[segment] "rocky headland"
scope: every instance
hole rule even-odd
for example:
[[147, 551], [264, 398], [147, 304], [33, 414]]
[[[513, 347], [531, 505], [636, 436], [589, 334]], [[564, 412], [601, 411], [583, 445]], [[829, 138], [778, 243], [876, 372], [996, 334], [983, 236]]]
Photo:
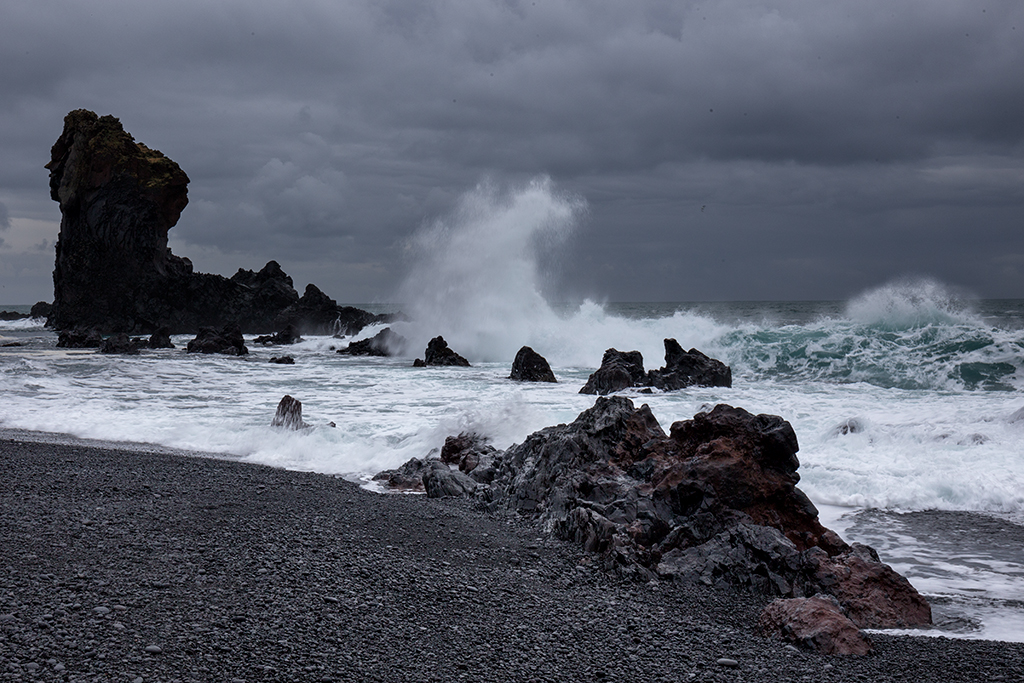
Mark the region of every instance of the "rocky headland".
[[188, 176], [177, 164], [162, 153], [134, 140], [117, 119], [79, 108], [65, 116], [63, 132], [53, 146], [49, 163], [51, 198], [59, 203], [62, 217], [56, 249], [53, 308], [48, 313], [48, 324], [59, 331], [150, 334], [165, 326], [172, 334], [195, 333], [204, 327], [219, 329], [233, 323], [245, 333], [273, 333], [291, 325], [298, 334], [353, 334], [367, 325], [391, 318], [340, 305], [310, 283], [301, 297], [278, 263], [270, 261], [259, 272], [241, 269], [232, 277], [194, 272], [190, 260], [170, 253], [168, 235], [188, 203]]

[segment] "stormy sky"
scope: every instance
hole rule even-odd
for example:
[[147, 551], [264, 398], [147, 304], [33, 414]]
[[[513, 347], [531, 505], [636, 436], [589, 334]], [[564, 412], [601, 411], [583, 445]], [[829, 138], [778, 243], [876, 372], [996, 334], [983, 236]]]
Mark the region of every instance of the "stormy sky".
[[81, 2], [15, 0], [4, 4], [0, 38], [0, 305], [52, 299], [53, 248], [61, 215], [49, 196], [45, 165], [68, 110], [83, 108], [118, 117], [135, 139], [165, 153], [190, 175], [189, 204], [171, 235], [171, 247], [202, 271], [229, 274], [276, 259], [301, 288], [310, 281], [341, 302], [393, 301], [416, 258], [417, 235], [449, 217], [481, 182], [509, 206], [520, 189], [539, 182], [578, 209], [571, 234], [539, 251], [539, 264], [549, 296], [560, 300], [665, 301], [844, 299], [900, 277], [929, 277], [982, 298], [1024, 298], [1024, 4], [1017, 0], [820, 0], [736, 1], [474, 0], [294, 2]]

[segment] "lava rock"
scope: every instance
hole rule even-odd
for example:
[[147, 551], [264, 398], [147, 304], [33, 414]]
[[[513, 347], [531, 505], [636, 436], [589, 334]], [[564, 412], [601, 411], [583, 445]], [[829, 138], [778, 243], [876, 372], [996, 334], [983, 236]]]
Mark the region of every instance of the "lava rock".
[[447, 437], [440, 453], [440, 459], [443, 463], [456, 465], [460, 471], [468, 475], [477, 482], [489, 484], [493, 480], [495, 473], [493, 465], [494, 457], [497, 452], [486, 437], [480, 434], [463, 432], [456, 436]]
[[112, 335], [103, 341], [99, 348], [99, 353], [110, 354], [115, 354], [134, 355], [138, 354], [143, 342], [140, 340], [134, 340], [124, 333]]
[[549, 382], [553, 383], [557, 381], [546, 359], [528, 346], [523, 346], [517, 353], [512, 366], [509, 379], [518, 381], [541, 382]]
[[645, 383], [647, 376], [644, 370], [642, 354], [638, 351], [622, 352], [610, 347], [604, 353], [600, 368], [591, 375], [579, 394], [597, 394], [602, 396], [636, 386], [641, 386]]
[[56, 251], [53, 307], [47, 323], [59, 331], [96, 327], [101, 333], [151, 333], [165, 324], [175, 333], [194, 333], [203, 327], [220, 327], [232, 321], [248, 332], [265, 332], [292, 323], [300, 332], [321, 333], [341, 327], [356, 331], [378, 317], [351, 307], [341, 307], [312, 287], [300, 298], [291, 280], [273, 260], [258, 272], [241, 270], [231, 278], [194, 272], [190, 260], [173, 255], [168, 247], [168, 235], [188, 203], [187, 188], [190, 179], [178, 165], [162, 153], [134, 140], [116, 119], [79, 108], [65, 116], [63, 132], [53, 146], [48, 164], [51, 198], [59, 203], [62, 216]]
[[350, 343], [346, 348], [338, 350], [337, 354], [359, 356], [377, 356], [384, 357], [400, 355], [404, 352], [407, 346], [407, 340], [402, 336], [396, 333], [389, 327], [382, 330], [374, 337]]
[[256, 337], [254, 343], [266, 345], [291, 345], [303, 341], [301, 337], [292, 324], [288, 324], [281, 331], [274, 335], [264, 335]]
[[805, 649], [823, 654], [850, 655], [866, 655], [872, 650], [872, 642], [851, 620], [844, 615], [837, 601], [831, 596], [817, 595], [809, 598], [778, 599], [766, 606], [759, 619], [758, 626], [765, 635], [779, 637]]
[[162, 326], [150, 336], [147, 344], [150, 349], [155, 349], [168, 348], [173, 349], [175, 347], [170, 338], [170, 329], [166, 326]]
[[413, 367], [440, 366], [451, 366], [470, 367], [470, 363], [463, 357], [448, 347], [447, 343], [442, 336], [438, 336], [430, 340], [425, 351], [424, 359], [416, 359]]
[[739, 586], [760, 594], [795, 597], [824, 593], [833, 595], [858, 627], [887, 628], [930, 624], [930, 608], [913, 587], [865, 547], [852, 547], [819, 523], [816, 509], [795, 484], [799, 481], [796, 436], [787, 420], [771, 415], [757, 415], [724, 404], [673, 425], [667, 437], [646, 404], [637, 409], [625, 396], [601, 397], [572, 423], [543, 429], [494, 457], [495, 476], [491, 485], [478, 494], [492, 509], [505, 508], [538, 519], [558, 535], [600, 555], [604, 567], [638, 579], [670, 578], [689, 583]]
[[689, 351], [684, 351], [675, 339], [667, 338], [664, 340], [665, 352], [665, 366], [659, 370], [650, 370], [646, 384], [665, 391], [671, 391], [693, 386], [709, 386], [732, 387], [731, 368], [720, 361], [709, 357], [692, 347]]
[[98, 348], [102, 345], [103, 339], [98, 330], [87, 330], [75, 329], [77, 330], [61, 331], [58, 335], [58, 341], [56, 346], [62, 348]]
[[271, 427], [281, 427], [286, 429], [299, 430], [311, 427], [302, 420], [302, 406], [301, 402], [286, 394], [279, 403], [274, 417], [271, 422]]
[[275, 357], [271, 357], [269, 362], [276, 364], [286, 364], [291, 365], [295, 363], [294, 357], [286, 356]]
[[238, 325], [228, 325], [219, 331], [211, 328], [201, 328], [195, 339], [189, 342], [186, 347], [187, 353], [198, 353], [209, 354], [216, 353], [230, 355], [248, 355], [248, 350], [244, 344], [244, 339]]

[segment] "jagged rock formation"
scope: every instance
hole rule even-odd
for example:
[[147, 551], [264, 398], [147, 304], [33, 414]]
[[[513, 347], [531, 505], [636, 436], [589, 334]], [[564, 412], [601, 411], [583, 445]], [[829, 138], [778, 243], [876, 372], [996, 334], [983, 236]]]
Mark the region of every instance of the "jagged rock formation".
[[338, 350], [337, 354], [359, 356], [372, 356], [385, 357], [399, 355], [404, 352], [408, 341], [402, 336], [396, 333], [389, 327], [382, 330], [374, 337], [350, 343], [346, 348]]
[[413, 367], [440, 366], [447, 366], [470, 367], [469, 361], [450, 348], [442, 336], [437, 336], [429, 341], [425, 351], [424, 359], [416, 359]]
[[242, 335], [238, 326], [228, 324], [219, 331], [212, 328], [201, 328], [195, 339], [188, 342], [186, 349], [187, 353], [220, 354], [241, 356], [249, 354]]
[[285, 395], [279, 403], [274, 417], [271, 422], [271, 426], [294, 430], [301, 430], [311, 427], [302, 420], [302, 403], [289, 395]]
[[149, 334], [166, 325], [172, 334], [197, 332], [201, 327], [219, 327], [234, 322], [246, 333], [270, 332], [291, 324], [305, 334], [352, 333], [379, 317], [350, 307], [341, 307], [311, 284], [300, 299], [290, 279], [273, 260], [258, 272], [241, 269], [229, 279], [219, 275], [194, 273], [190, 260], [173, 255], [168, 247], [168, 231], [175, 225], [187, 203], [188, 177], [174, 161], [133, 139], [116, 118], [81, 109], [70, 112], [64, 119], [64, 130], [52, 148], [49, 164], [51, 197], [60, 204], [62, 219], [57, 245], [54, 277], [55, 299], [48, 323], [58, 330], [87, 329], [106, 334], [118, 332]]
[[711, 585], [727, 584], [789, 599], [825, 594], [857, 628], [913, 627], [931, 624], [931, 607], [907, 580], [887, 566], [868, 546], [847, 543], [819, 523], [816, 508], [798, 488], [798, 441], [790, 424], [779, 416], [757, 415], [724, 404], [673, 425], [667, 436], [646, 404], [637, 409], [627, 397], [601, 397], [572, 423], [544, 428], [503, 452], [486, 450], [486, 439], [470, 433], [447, 439], [441, 460], [410, 461], [402, 469], [379, 475], [387, 483], [425, 489], [428, 477], [441, 477], [445, 495], [477, 496], [492, 509], [507, 509], [539, 520], [557, 535], [597, 554], [605, 568], [644, 580], [658, 578]]
[[665, 349], [665, 367], [645, 373], [643, 358], [639, 351], [622, 352], [612, 348], [605, 351], [600, 368], [591, 375], [579, 393], [605, 395], [635, 387], [655, 387], [668, 392], [692, 386], [715, 386], [732, 387], [731, 369], [723, 363], [706, 355], [695, 349], [684, 351], [675, 339], [668, 338], [664, 341]]
[[523, 346], [517, 353], [512, 366], [509, 379], [519, 381], [556, 383], [557, 381], [546, 359], [528, 346]]

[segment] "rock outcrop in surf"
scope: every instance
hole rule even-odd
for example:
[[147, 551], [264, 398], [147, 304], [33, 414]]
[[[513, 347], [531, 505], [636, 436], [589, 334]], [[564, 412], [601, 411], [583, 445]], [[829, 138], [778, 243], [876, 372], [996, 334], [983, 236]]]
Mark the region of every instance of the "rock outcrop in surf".
[[528, 346], [523, 346], [517, 353], [512, 366], [509, 379], [517, 381], [530, 382], [544, 382], [557, 383], [556, 379], [547, 360]]
[[65, 116], [63, 132], [53, 146], [49, 163], [51, 197], [60, 204], [62, 219], [56, 250], [53, 305], [47, 323], [59, 331], [83, 330], [110, 333], [149, 334], [166, 325], [172, 334], [197, 332], [202, 326], [218, 328], [233, 322], [245, 333], [273, 332], [291, 324], [301, 333], [315, 334], [338, 333], [350, 334], [381, 318], [355, 308], [340, 306], [311, 284], [301, 298], [278, 263], [271, 261], [258, 272], [240, 269], [232, 278], [194, 272], [190, 260], [171, 254], [167, 236], [188, 203], [188, 176], [177, 164], [162, 153], [135, 141], [116, 118], [78, 109]]
[[416, 359], [414, 362], [414, 367], [443, 366], [471, 367], [469, 361], [449, 347], [447, 343], [442, 336], [437, 336], [428, 342], [423, 359]]
[[[544, 428], [503, 452], [488, 450], [482, 437], [465, 434], [446, 440], [447, 458], [411, 462], [380, 479], [406, 487], [423, 488], [426, 476], [457, 477], [463, 484], [445, 489], [444, 495], [476, 495], [492, 510], [506, 509], [535, 519], [558, 535], [597, 555], [605, 569], [643, 580], [663, 579], [710, 585], [726, 584], [785, 599], [827, 595], [857, 628], [913, 627], [931, 624], [931, 607], [906, 579], [884, 564], [870, 547], [848, 543], [820, 524], [816, 508], [798, 487], [798, 441], [790, 424], [779, 416], [754, 414], [723, 404], [672, 425], [667, 436], [646, 404], [637, 409], [626, 396], [601, 397], [571, 423]], [[776, 619], [788, 611], [777, 607]]]
[[643, 357], [639, 351], [622, 352], [612, 348], [605, 351], [600, 368], [591, 375], [579, 394], [589, 394], [606, 395], [634, 387], [654, 387], [668, 392], [692, 386], [711, 386], [732, 387], [731, 368], [720, 361], [707, 356], [696, 349], [684, 351], [675, 339], [666, 338], [664, 342], [665, 348], [665, 367], [645, 373]]

